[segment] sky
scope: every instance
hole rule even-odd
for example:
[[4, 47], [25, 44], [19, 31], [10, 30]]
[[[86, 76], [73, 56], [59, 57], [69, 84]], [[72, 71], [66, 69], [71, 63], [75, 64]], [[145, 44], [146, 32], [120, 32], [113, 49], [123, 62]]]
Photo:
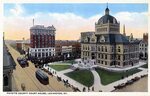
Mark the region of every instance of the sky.
[[[40, 25], [49, 26], [53, 25], [56, 29], [56, 40], [78, 40], [80, 37], [80, 33], [83, 32], [91, 31], [95, 31], [95, 22], [97, 22], [100, 18], [100, 17], [104, 15], [104, 12], [108, 4], [104, 3], [56, 3], [52, 3], [46, 4], [48, 3], [34, 4], [29, 3], [23, 4], [15, 4], [7, 3], [9, 4], [4, 4], [4, 25], [5, 39], [14, 40], [19, 40], [23, 38], [28, 39], [30, 38], [30, 27], [32, 27], [33, 23], [33, 19], [34, 17], [35, 25]], [[109, 2], [108, 7], [110, 10], [110, 15], [114, 16], [120, 23], [120, 33], [122, 33], [122, 29], [124, 24], [125, 24], [126, 30], [126, 34], [129, 35], [132, 33], [135, 38], [142, 38], [143, 33], [149, 32], [148, 31], [148, 5], [143, 3], [134, 4], [126, 3], [110, 3]]]

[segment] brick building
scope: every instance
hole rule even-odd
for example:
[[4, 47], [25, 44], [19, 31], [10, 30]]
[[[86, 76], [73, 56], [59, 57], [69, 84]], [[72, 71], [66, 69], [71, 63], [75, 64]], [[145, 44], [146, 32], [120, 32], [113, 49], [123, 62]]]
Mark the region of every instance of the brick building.
[[30, 46], [31, 48], [29, 50], [29, 55], [30, 57], [34, 57], [40, 59], [44, 58], [48, 58], [52, 56], [55, 56], [55, 32], [56, 30], [53, 25], [51, 26], [45, 27], [42, 25], [35, 25], [31, 27], [30, 30]]

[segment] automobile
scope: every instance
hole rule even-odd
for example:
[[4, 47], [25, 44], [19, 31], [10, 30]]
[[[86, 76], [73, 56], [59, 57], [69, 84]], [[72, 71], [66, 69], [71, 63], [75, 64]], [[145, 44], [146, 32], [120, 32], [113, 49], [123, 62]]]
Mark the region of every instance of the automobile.
[[126, 83], [126, 85], [129, 85], [133, 83], [135, 81], [131, 80], [128, 80]]
[[116, 86], [113, 87], [116, 89], [120, 89], [126, 86], [126, 85], [127, 84], [123, 83], [121, 84], [120, 84]]
[[27, 66], [28, 68], [29, 64], [28, 61], [24, 58], [18, 57], [17, 60], [21, 67], [26, 67]]
[[26, 65], [29, 66], [29, 64], [27, 60], [23, 60]]
[[141, 78], [137, 76], [134, 78], [136, 81], [140, 79]]
[[17, 60], [19, 62], [23, 59], [20, 57], [18, 57]]

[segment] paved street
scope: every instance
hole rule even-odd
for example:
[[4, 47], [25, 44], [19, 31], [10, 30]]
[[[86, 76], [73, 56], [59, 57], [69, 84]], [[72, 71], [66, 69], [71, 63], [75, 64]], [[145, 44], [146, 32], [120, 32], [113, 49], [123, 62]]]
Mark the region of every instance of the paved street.
[[14, 85], [13, 86], [17, 89], [15, 90], [22, 91], [21, 84], [24, 83], [25, 85], [26, 92], [27, 91], [72, 91], [72, 89], [70, 88], [66, 88], [62, 82], [58, 82], [56, 77], [52, 77], [50, 76], [46, 73], [48, 75], [49, 79], [49, 85], [45, 85], [41, 84], [37, 78], [36, 79], [35, 73], [36, 69], [34, 65], [30, 62], [29, 63], [29, 67], [22, 68], [18, 63], [17, 61], [17, 57], [21, 56], [20, 55], [19, 52], [18, 52], [10, 46], [8, 44], [7, 46], [8, 48], [15, 61], [16, 65], [16, 70], [13, 71], [13, 81]]

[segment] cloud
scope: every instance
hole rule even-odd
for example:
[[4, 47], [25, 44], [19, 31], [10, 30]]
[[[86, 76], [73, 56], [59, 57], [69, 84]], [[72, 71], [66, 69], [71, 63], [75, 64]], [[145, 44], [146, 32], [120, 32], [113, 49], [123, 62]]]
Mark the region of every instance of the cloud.
[[[66, 39], [71, 40], [75, 40], [79, 39], [80, 35], [80, 32], [89, 31], [94, 31], [95, 29], [95, 22], [99, 21], [97, 20], [104, 14], [97, 14], [91, 17], [87, 18], [77, 15], [73, 13], [44, 13], [40, 12], [29, 16], [23, 17], [25, 16], [9, 17], [5, 17], [4, 24], [4, 31], [7, 33], [6, 38], [9, 39], [22, 39], [24, 36], [26, 39], [29, 38], [30, 34], [29, 30], [32, 25], [32, 21], [33, 17], [35, 20], [35, 24], [40, 25], [49, 26], [54, 25], [55, 28], [56, 26], [56, 39], [60, 39], [64, 40]], [[147, 30], [148, 20], [147, 13], [145, 12], [140, 13], [136, 12], [120, 12], [112, 15], [117, 18], [118, 22], [119, 20], [121, 24], [121, 30], [124, 23], [126, 26], [126, 31], [127, 35], [131, 34], [131, 32], [133, 33], [134, 37], [142, 37], [142, 35], [143, 33], [149, 31]], [[19, 12], [15, 14], [19, 14], [18, 15], [22, 13], [22, 11], [19, 11]], [[122, 34], [122, 29], [121, 32]], [[17, 36], [15, 35], [18, 34]], [[138, 31], [138, 35], [137, 33]], [[13, 35], [10, 35], [11, 34]]]
[[133, 33], [134, 37], [141, 38], [142, 38], [143, 34], [144, 33], [148, 32], [148, 13], [146, 12], [120, 12], [116, 14], [113, 15], [117, 18], [118, 21], [119, 19], [121, 26], [120, 25], [121, 29], [121, 32], [124, 24], [125, 24], [126, 28], [126, 31], [127, 35], [131, 35], [129, 34]]
[[134, 27], [139, 28], [140, 26], [140, 28], [144, 27], [148, 25], [148, 14], [145, 12], [137, 13], [139, 12], [131, 12], [133, 13], [127, 12], [120, 12], [114, 15], [120, 22], [121, 23], [127, 25], [129, 27]]
[[24, 11], [25, 11], [21, 5], [17, 4], [13, 7], [15, 8], [10, 9], [10, 14], [11, 12], [14, 16], [18, 16], [24, 13]]

